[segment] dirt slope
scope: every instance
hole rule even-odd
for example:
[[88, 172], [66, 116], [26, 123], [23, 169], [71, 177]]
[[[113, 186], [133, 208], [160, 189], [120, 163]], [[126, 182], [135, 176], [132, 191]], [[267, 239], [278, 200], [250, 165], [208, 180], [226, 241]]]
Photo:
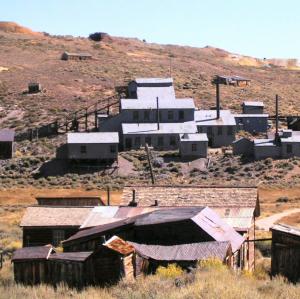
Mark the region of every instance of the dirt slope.
[[[76, 38], [68, 36], [53, 36], [37, 34], [30, 30], [19, 27], [11, 22], [0, 26], [0, 67], [6, 71], [0, 71], [0, 117], [6, 116], [10, 111], [18, 111], [18, 115], [6, 119], [2, 126], [12, 126], [20, 130], [39, 123], [43, 123], [81, 107], [85, 106], [114, 93], [114, 86], [123, 84], [136, 77], [156, 76], [161, 77], [169, 76], [171, 62], [177, 97], [193, 97], [198, 107], [204, 107], [208, 108], [214, 105], [215, 97], [215, 90], [211, 83], [212, 76], [216, 74], [232, 75], [236, 74], [250, 78], [252, 82], [251, 86], [246, 88], [224, 87], [221, 92], [222, 96], [222, 107], [239, 111], [242, 100], [265, 100], [267, 112], [274, 113], [274, 97], [276, 92], [282, 96], [281, 113], [300, 113], [299, 92], [300, 75], [299, 71], [265, 65], [259, 60], [229, 53], [223, 50], [210, 47], [201, 48], [185, 47], [180, 46], [151, 44], [135, 39], [111, 37], [102, 42], [95, 42], [85, 38]], [[80, 52], [87, 52], [93, 54], [93, 60], [77, 62], [60, 61], [61, 54], [65, 51]], [[44, 89], [42, 93], [35, 95], [29, 95], [24, 92], [29, 81], [37, 81], [41, 83]]]

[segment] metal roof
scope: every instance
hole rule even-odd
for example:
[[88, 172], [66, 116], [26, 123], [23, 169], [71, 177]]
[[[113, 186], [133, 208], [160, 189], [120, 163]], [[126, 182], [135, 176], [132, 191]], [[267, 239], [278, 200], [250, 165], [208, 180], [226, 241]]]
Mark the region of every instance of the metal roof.
[[177, 208], [159, 209], [140, 217], [136, 220], [134, 226], [154, 225], [156, 224], [174, 222], [190, 219], [195, 216], [204, 209], [206, 208], [204, 207], [184, 207], [180, 208]]
[[138, 254], [144, 257], [160, 261], [194, 261], [206, 259], [211, 258], [218, 258], [222, 260], [222, 261], [226, 258], [228, 250], [230, 249], [230, 242], [222, 242], [210, 241], [212, 242], [193, 243], [189, 244], [175, 245], [170, 246], [152, 245], [140, 244], [132, 242], [129, 242], [135, 249]]
[[168, 83], [173, 84], [173, 78], [136, 78], [134, 81], [138, 84], [153, 84], [164, 83]]
[[300, 236], [300, 228], [284, 224], [279, 223], [274, 225], [271, 228], [272, 231], [279, 231], [293, 235], [298, 236]]
[[206, 133], [196, 133], [190, 134], [187, 133], [180, 135], [180, 142], [191, 142], [204, 141], [208, 141], [208, 138]]
[[102, 245], [123, 255], [127, 255], [133, 253], [134, 251], [134, 247], [127, 242], [123, 240], [117, 236], [114, 236], [111, 238], [106, 242]]
[[11, 129], [0, 129], [0, 142], [12, 142], [14, 141], [15, 131]]
[[254, 141], [254, 146], [257, 147], [264, 147], [264, 146], [268, 147], [272, 146], [273, 147], [279, 146], [275, 143], [274, 139], [256, 139], [252, 140]]
[[92, 55], [88, 53], [82, 53], [68, 52], [66, 51], [63, 53], [69, 56], [81, 56], [88, 57], [92, 57]]
[[93, 207], [67, 207], [45, 206], [34, 206], [32, 207], [28, 207], [21, 221], [20, 226], [23, 227], [55, 227], [72, 226], [79, 227], [84, 221], [89, 214]]
[[197, 131], [196, 123], [193, 121], [188, 121], [190, 122], [178, 123], [160, 123], [159, 126], [159, 130], [157, 123], [123, 123], [122, 126], [122, 130], [123, 134], [134, 134], [132, 135], [139, 134], [137, 135], [144, 134], [146, 135], [151, 134], [173, 134], [192, 133], [196, 133]]
[[258, 196], [258, 192], [256, 187], [244, 187], [208, 186], [167, 186], [143, 186], [133, 185], [124, 187], [121, 200], [121, 205], [128, 205], [132, 200], [132, 190], [135, 189], [135, 198], [138, 206], [144, 207], [148, 207], [154, 204], [154, 201], [157, 200], [158, 206], [163, 207], [198, 206], [207, 206], [212, 208], [217, 207], [250, 207], [259, 209]]
[[234, 116], [231, 112], [230, 110], [220, 110], [220, 117], [221, 118], [217, 119], [217, 111], [215, 110], [197, 110], [194, 115], [195, 117], [196, 124], [199, 126], [235, 126], [236, 122]]
[[264, 103], [261, 101], [244, 101], [242, 105], [245, 106], [260, 107], [264, 107]]
[[133, 218], [128, 218], [119, 220], [114, 222], [96, 226], [94, 227], [81, 230], [63, 242], [64, 245], [76, 240], [81, 240], [88, 239], [103, 235], [105, 233], [112, 230], [125, 227], [130, 225], [134, 223], [135, 220], [133, 216]]
[[26, 247], [18, 249], [13, 253], [12, 261], [32, 260], [34, 260], [47, 259], [51, 253], [52, 251], [53, 253], [54, 249], [51, 245], [48, 245], [44, 246]]
[[91, 251], [87, 252], [59, 252], [52, 254], [49, 256], [49, 260], [57, 260], [64, 261], [62, 260], [69, 261], [73, 261], [82, 262], [89, 258], [93, 253], [94, 252]]
[[285, 132], [291, 132], [292, 135], [289, 137], [281, 137], [280, 139], [282, 143], [288, 142], [292, 142], [299, 143], [300, 141], [300, 132], [298, 131], [287, 130], [283, 130], [282, 135]]
[[232, 248], [233, 253], [238, 250], [244, 242], [244, 238], [238, 233], [229, 225], [224, 221], [220, 217], [216, 212], [211, 209], [207, 207], [190, 219], [196, 223], [199, 227], [212, 237], [215, 241], [230, 241]]
[[[157, 101], [155, 94], [153, 97], [145, 99], [146, 98], [140, 99], [121, 99], [120, 104], [121, 109], [124, 110], [128, 109], [133, 110], [143, 109], [144, 110], [155, 109], [156, 111], [157, 107]], [[194, 100], [190, 98], [178, 99], [163, 99], [158, 96], [157, 97], [159, 97], [159, 109], [195, 109], [195, 107]]]
[[132, 207], [104, 206], [96, 207], [91, 211], [86, 219], [83, 223], [80, 228], [85, 228], [97, 226], [119, 221], [128, 218], [140, 215], [151, 212], [156, 209], [153, 207], [146, 208], [140, 207]]
[[88, 144], [92, 144], [113, 143], [119, 143], [119, 139], [118, 132], [95, 132], [93, 133], [68, 133], [67, 136], [67, 143], [70, 144], [84, 144], [82, 143]]

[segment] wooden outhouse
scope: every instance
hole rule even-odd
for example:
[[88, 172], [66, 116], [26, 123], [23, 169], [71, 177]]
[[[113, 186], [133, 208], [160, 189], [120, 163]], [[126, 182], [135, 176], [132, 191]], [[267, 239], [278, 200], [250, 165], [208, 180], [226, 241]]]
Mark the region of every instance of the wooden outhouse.
[[0, 159], [9, 159], [13, 157], [14, 151], [14, 141], [15, 131], [11, 129], [1, 129], [0, 132]]
[[271, 227], [272, 235], [271, 265], [271, 273], [273, 276], [278, 275], [282, 275], [289, 279], [292, 282], [300, 282], [300, 229], [298, 228], [283, 224], [278, 224]]

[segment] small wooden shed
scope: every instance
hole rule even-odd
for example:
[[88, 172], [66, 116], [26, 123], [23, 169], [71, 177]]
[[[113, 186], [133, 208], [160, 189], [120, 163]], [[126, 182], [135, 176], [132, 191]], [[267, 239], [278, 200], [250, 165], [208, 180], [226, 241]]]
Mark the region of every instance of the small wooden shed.
[[32, 285], [41, 283], [46, 281], [48, 273], [47, 268], [47, 260], [51, 254], [55, 252], [51, 245], [45, 245], [47, 246], [28, 247], [19, 249], [14, 252], [12, 259], [14, 266], [14, 277], [16, 282], [28, 285]]
[[10, 159], [13, 157], [14, 151], [14, 143], [15, 131], [11, 129], [1, 129], [0, 132], [0, 159]]
[[276, 224], [271, 228], [272, 234], [272, 243], [271, 266], [271, 273], [273, 276], [278, 275], [282, 275], [289, 279], [292, 282], [300, 282], [300, 228], [293, 227], [285, 224]]
[[28, 83], [28, 93], [38, 93], [42, 91], [42, 87], [40, 83], [36, 82], [32, 82]]

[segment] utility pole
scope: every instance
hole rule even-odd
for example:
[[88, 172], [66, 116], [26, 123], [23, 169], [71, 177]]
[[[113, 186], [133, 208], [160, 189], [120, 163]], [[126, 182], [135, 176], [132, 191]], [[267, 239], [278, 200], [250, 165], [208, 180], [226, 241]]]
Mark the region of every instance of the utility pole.
[[147, 142], [145, 145], [146, 155], [147, 153], [147, 158], [149, 166], [150, 173], [152, 185], [156, 184], [155, 183], [154, 175], [151, 161], [149, 148]]

